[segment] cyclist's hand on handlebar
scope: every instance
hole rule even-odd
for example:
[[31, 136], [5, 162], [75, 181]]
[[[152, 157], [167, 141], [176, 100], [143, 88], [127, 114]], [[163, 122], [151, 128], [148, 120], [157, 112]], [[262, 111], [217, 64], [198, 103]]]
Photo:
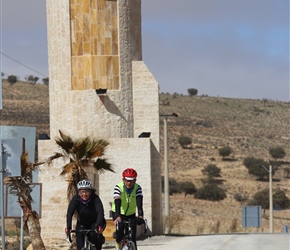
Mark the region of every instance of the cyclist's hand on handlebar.
[[96, 233], [100, 234], [104, 231], [103, 228], [104, 227], [99, 226], [95, 229]]
[[144, 220], [143, 217], [139, 216], [141, 217], [137, 217], [136, 220], [137, 225], [141, 225], [144, 224]]
[[118, 223], [116, 222], [121, 223], [121, 221], [122, 221], [120, 216], [118, 217], [114, 220], [114, 224], [116, 227], [117, 224]]
[[71, 230], [70, 228], [65, 228], [65, 231], [66, 235], [69, 235]]

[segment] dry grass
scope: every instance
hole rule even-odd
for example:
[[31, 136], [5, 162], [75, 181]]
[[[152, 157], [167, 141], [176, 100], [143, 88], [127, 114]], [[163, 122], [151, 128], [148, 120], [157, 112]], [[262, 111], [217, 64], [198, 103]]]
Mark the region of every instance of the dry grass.
[[[282, 146], [286, 151], [286, 156], [283, 160], [284, 163], [273, 177], [278, 180], [273, 182], [274, 189], [279, 188], [285, 190], [290, 199], [290, 181], [284, 177], [283, 168], [290, 167], [290, 122], [289, 115], [290, 103], [267, 100], [236, 99], [212, 97], [195, 97], [160, 94], [160, 113], [165, 114], [178, 113], [179, 118], [168, 118], [169, 168], [169, 176], [179, 181], [192, 181], [196, 187], [202, 186], [201, 179], [203, 178], [201, 169], [209, 164], [214, 164], [221, 168], [222, 177], [227, 194], [227, 198], [219, 202], [214, 202], [196, 199], [189, 195], [178, 194], [170, 197], [170, 210], [173, 217], [172, 233], [181, 234], [203, 234], [237, 232], [245, 232], [241, 222], [242, 216], [242, 204], [234, 199], [235, 194], [240, 194], [250, 198], [256, 192], [268, 187], [268, 182], [260, 182], [248, 174], [242, 163], [244, 158], [250, 156], [262, 158], [267, 161], [271, 159], [268, 152], [270, 146]], [[49, 111], [48, 86], [40, 84], [18, 83], [12, 86], [4, 81], [3, 86], [3, 110], [0, 110], [1, 120], [1, 125], [34, 126], [37, 128], [37, 133], [49, 133]], [[274, 211], [274, 226], [275, 232], [282, 232], [284, 223], [290, 225], [290, 215], [289, 211]], [[218, 153], [218, 148], [230, 145], [234, 152], [231, 156], [232, 161], [223, 161]], [[181, 134], [192, 138], [193, 142], [190, 149], [182, 149], [178, 142], [178, 138]], [[269, 232], [268, 210], [266, 215], [263, 219], [261, 228], [250, 228], [246, 231], [261, 232]], [[161, 138], [161, 160], [163, 153], [163, 124], [162, 119], [160, 124]]]
[[[289, 168], [290, 160], [289, 144], [290, 140], [290, 118], [289, 113], [290, 103], [267, 100], [254, 100], [208, 97], [195, 97], [161, 94], [160, 99], [160, 113], [166, 114], [177, 113], [180, 117], [168, 119], [169, 167], [169, 176], [179, 181], [191, 181], [199, 188], [202, 184], [201, 179], [203, 178], [201, 169], [209, 164], [214, 164], [221, 168], [222, 178], [224, 182], [223, 187], [227, 193], [227, 198], [219, 202], [214, 202], [195, 199], [191, 196], [175, 195], [170, 197], [171, 212], [179, 212], [185, 218], [178, 227], [173, 228], [172, 233], [189, 234], [203, 234], [237, 232], [251, 231], [269, 232], [269, 220], [268, 211], [263, 219], [261, 228], [242, 228], [242, 209], [243, 203], [237, 202], [234, 198], [235, 194], [239, 194], [249, 198], [256, 192], [268, 187], [268, 182], [260, 182], [248, 174], [246, 169], [243, 165], [243, 158], [251, 156], [267, 160], [272, 160], [268, 152], [269, 146], [282, 146], [286, 152], [286, 156], [280, 169], [275, 173], [273, 185], [274, 189], [281, 188], [290, 197], [289, 179], [284, 177], [283, 168]], [[274, 211], [274, 232], [283, 232], [283, 224], [290, 224], [290, 210], [286, 211]], [[222, 161], [217, 149], [229, 145], [234, 151], [231, 157], [231, 161]], [[191, 149], [183, 149], [178, 144], [179, 135], [191, 136], [193, 142]], [[161, 145], [163, 145], [163, 137], [161, 132]], [[163, 149], [161, 146], [161, 154]]]
[[11, 86], [3, 79], [3, 87], [2, 91], [3, 101], [3, 107], [0, 111], [1, 123], [2, 126], [31, 126], [36, 127], [37, 134], [42, 133], [49, 134], [49, 99], [48, 86], [41, 84], [33, 84], [25, 82], [19, 82]]

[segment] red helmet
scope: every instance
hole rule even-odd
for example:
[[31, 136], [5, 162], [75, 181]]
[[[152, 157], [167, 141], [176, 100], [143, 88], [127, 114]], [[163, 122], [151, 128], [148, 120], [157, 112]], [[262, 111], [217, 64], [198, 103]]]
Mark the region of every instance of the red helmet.
[[137, 177], [137, 172], [132, 168], [128, 168], [124, 170], [122, 175], [123, 177], [124, 178], [128, 180], [135, 180]]

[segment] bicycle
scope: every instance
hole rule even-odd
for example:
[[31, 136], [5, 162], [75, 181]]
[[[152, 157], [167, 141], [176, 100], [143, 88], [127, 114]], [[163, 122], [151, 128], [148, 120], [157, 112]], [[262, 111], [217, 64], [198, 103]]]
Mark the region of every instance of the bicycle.
[[69, 235], [68, 233], [68, 240], [71, 244], [72, 242], [71, 233], [75, 233], [79, 232], [84, 234], [85, 238], [84, 239], [84, 245], [82, 249], [80, 250], [96, 250], [96, 246], [91, 242], [89, 240], [89, 235], [91, 232], [95, 232], [95, 230], [91, 229], [82, 229], [78, 230], [71, 230]]
[[[120, 250], [136, 250], [136, 246], [134, 242], [133, 241], [133, 235], [132, 226], [135, 226], [136, 224], [136, 220], [124, 220], [121, 222], [124, 226], [124, 232], [123, 237], [121, 241], [121, 246]], [[145, 218], [144, 223], [144, 234], [146, 234], [147, 230], [147, 221]], [[116, 227], [116, 231], [120, 230], [119, 229], [119, 224], [117, 220]]]

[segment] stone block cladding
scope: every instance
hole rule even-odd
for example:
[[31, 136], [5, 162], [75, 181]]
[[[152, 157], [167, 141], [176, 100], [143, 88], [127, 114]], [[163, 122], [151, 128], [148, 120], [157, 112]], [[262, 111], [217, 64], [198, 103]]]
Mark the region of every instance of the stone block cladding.
[[112, 89], [119, 89], [119, 54], [118, 31], [117, 1], [93, 0], [83, 0], [82, 2], [75, 0], [71, 0], [70, 16], [71, 20], [71, 25], [72, 75], [72, 90], [95, 89], [99, 88]]

